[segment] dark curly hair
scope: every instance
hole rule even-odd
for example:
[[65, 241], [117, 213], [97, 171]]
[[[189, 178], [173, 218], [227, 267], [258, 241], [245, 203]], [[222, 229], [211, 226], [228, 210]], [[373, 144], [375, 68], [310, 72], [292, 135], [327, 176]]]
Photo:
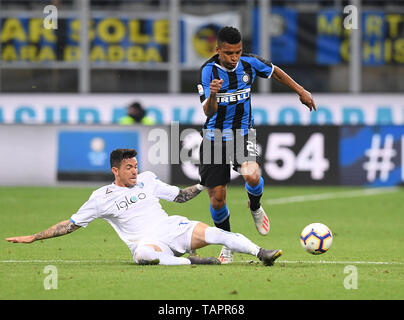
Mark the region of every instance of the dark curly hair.
[[222, 43], [236, 44], [240, 42], [241, 40], [241, 35], [238, 29], [235, 28], [230, 26], [226, 26], [219, 30], [217, 37], [219, 46]]
[[128, 159], [133, 158], [137, 155], [137, 151], [134, 149], [116, 149], [112, 151], [110, 155], [110, 164], [111, 168], [114, 167], [119, 168], [121, 164], [123, 159]]

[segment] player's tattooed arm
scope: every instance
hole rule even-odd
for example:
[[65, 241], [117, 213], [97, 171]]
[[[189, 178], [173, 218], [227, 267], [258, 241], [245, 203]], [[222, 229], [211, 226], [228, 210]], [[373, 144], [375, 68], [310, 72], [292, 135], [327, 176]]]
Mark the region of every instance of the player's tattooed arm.
[[182, 203], [190, 200], [197, 196], [204, 188], [204, 187], [199, 184], [198, 184], [180, 190], [179, 194], [177, 196], [174, 200], [174, 202]]
[[50, 238], [57, 237], [68, 234], [80, 228], [80, 226], [76, 225], [72, 222], [70, 220], [66, 220], [59, 223], [41, 232], [32, 235], [6, 238], [7, 241], [17, 243], [30, 243], [36, 241]]
[[41, 232], [34, 234], [35, 240], [40, 240], [49, 238], [56, 237], [68, 234], [78, 229], [79, 227], [69, 220], [67, 220], [59, 223]]

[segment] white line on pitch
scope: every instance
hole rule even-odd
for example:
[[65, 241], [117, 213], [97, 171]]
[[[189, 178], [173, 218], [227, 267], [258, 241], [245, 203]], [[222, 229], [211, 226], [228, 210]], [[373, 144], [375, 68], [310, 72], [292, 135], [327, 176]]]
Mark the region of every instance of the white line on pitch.
[[[353, 264], [379, 265], [404, 265], [404, 262], [398, 262], [394, 261], [390, 262], [384, 261], [342, 261], [314, 260], [278, 260], [278, 264], [280, 263], [293, 264], [342, 264], [346, 265]], [[0, 263], [63, 263], [70, 264], [81, 263], [111, 264], [118, 263], [123, 263], [134, 264], [134, 262], [130, 260], [0, 260]], [[235, 261], [232, 263], [255, 264], [260, 264], [261, 262], [257, 260], [242, 260], [240, 261]]]
[[360, 264], [381, 265], [404, 265], [404, 262], [400, 262], [372, 261], [334, 261], [320, 260], [316, 261], [310, 260], [311, 261], [299, 260], [295, 261], [291, 260], [279, 260], [278, 262], [280, 263], [285, 262], [283, 263], [297, 264], [301, 263], [316, 264]]
[[[277, 264], [281, 263], [292, 264], [337, 264], [352, 265], [356, 264], [375, 265], [404, 265], [404, 262], [400, 262], [372, 261], [338, 261], [316, 260], [318, 261], [310, 260], [277, 260]], [[252, 260], [245, 260], [243, 261], [233, 261], [233, 263], [241, 263], [256, 264], [260, 264], [261, 262], [260, 261]]]
[[341, 198], [349, 198], [367, 196], [371, 196], [388, 193], [397, 192], [399, 188], [393, 187], [389, 188], [372, 188], [360, 190], [355, 190], [339, 192], [325, 193], [304, 195], [298, 196], [284, 197], [280, 198], [270, 199], [263, 200], [263, 202], [269, 205], [273, 205], [293, 203], [300, 202], [314, 201], [334, 199]]
[[0, 263], [74, 263], [98, 263], [102, 264], [102, 263], [106, 264], [111, 263], [134, 263], [134, 261], [128, 260], [0, 260]]

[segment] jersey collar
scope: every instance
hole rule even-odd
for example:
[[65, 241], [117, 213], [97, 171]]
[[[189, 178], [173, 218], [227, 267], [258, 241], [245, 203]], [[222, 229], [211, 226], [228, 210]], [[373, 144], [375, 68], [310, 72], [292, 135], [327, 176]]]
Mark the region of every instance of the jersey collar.
[[215, 63], [215, 67], [216, 66], [221, 69], [227, 72], [234, 72], [237, 68], [240, 62], [240, 60], [239, 60], [236, 66], [232, 69], [227, 69], [226, 67], [222, 66], [217, 62]]

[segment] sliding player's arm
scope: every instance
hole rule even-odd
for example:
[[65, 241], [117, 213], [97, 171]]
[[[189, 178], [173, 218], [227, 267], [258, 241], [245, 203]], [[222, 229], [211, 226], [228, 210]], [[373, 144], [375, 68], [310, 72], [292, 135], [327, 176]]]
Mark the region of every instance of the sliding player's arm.
[[312, 110], [316, 111], [316, 106], [312, 97], [311, 93], [306, 90], [300, 85], [293, 80], [288, 74], [278, 67], [274, 65], [273, 67], [274, 69], [272, 74], [272, 78], [294, 90], [299, 96], [301, 102], [305, 105], [312, 111]]
[[177, 196], [173, 201], [178, 203], [182, 203], [190, 200], [197, 196], [205, 187], [199, 184], [197, 184], [180, 190]]
[[41, 232], [31, 235], [6, 238], [7, 241], [15, 243], [31, 243], [35, 241], [40, 240], [56, 237], [62, 236], [71, 233], [81, 227], [77, 225], [70, 220], [66, 220], [59, 223]]

